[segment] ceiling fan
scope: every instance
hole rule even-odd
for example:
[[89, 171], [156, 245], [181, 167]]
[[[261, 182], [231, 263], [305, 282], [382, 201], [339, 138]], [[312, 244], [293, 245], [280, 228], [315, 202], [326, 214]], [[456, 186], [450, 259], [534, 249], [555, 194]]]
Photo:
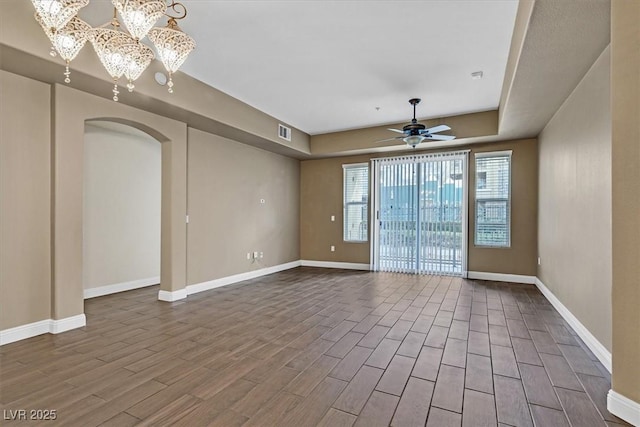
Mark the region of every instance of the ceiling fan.
[[390, 128], [388, 130], [402, 134], [404, 135], [383, 140], [376, 142], [384, 142], [394, 140], [401, 139], [410, 146], [414, 148], [420, 143], [426, 140], [432, 140], [447, 141], [455, 139], [455, 136], [445, 135], [437, 135], [437, 133], [452, 129], [446, 125], [439, 125], [434, 127], [428, 128], [423, 124], [417, 122], [416, 115], [416, 105], [422, 100], [418, 98], [413, 98], [408, 101], [413, 107], [413, 118], [410, 123], [404, 126], [402, 130]]

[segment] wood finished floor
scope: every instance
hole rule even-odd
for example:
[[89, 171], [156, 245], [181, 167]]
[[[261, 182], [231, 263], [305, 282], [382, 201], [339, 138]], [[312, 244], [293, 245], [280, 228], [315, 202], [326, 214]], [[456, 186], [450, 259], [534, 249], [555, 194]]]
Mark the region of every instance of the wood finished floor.
[[[42, 336], [0, 347], [0, 407], [5, 415], [19, 409], [56, 409], [57, 421], [42, 421], [41, 425], [88, 426], [166, 425], [185, 426], [405, 426], [616, 426], [624, 423], [606, 411], [606, 396], [611, 377], [535, 286], [464, 280], [457, 278], [300, 268], [190, 296], [187, 300], [170, 304], [156, 301], [157, 286], [85, 301], [87, 327], [62, 334]], [[38, 424], [2, 420], [3, 425]]]

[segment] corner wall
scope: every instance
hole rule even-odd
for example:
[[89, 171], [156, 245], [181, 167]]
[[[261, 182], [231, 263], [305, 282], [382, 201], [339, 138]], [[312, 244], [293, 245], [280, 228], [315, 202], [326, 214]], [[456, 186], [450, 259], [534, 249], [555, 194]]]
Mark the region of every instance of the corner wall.
[[51, 315], [51, 139], [50, 107], [51, 89], [48, 85], [0, 70], [0, 330], [49, 319]]
[[[626, 413], [628, 421], [640, 426], [640, 206], [640, 12], [640, 2], [629, 0], [612, 0], [611, 66], [613, 127], [612, 132], [612, 162], [613, 270], [613, 364], [612, 387], [613, 391], [633, 401], [634, 407], [630, 407]], [[610, 408], [617, 416], [622, 416], [620, 404]]]
[[[470, 149], [469, 188], [469, 252], [468, 267], [469, 271], [530, 276], [535, 276], [536, 271], [537, 235], [537, 139], [528, 139], [457, 147], [453, 150]], [[300, 195], [301, 213], [301, 259], [306, 260], [370, 264], [370, 243], [350, 243], [343, 241], [342, 229], [343, 219], [342, 164], [368, 162], [373, 157], [389, 157], [389, 155], [363, 155], [360, 156], [307, 160], [301, 162], [301, 191]], [[474, 247], [473, 231], [474, 227], [473, 209], [475, 197], [474, 153], [478, 152], [512, 150], [512, 244], [510, 248], [497, 249]], [[336, 252], [330, 252], [330, 245], [335, 246]], [[399, 156], [410, 154], [406, 152], [393, 154]], [[335, 222], [330, 221], [331, 214], [336, 216]]]
[[537, 274], [539, 279], [597, 339], [608, 351], [612, 350], [612, 332], [611, 279], [612, 275], [611, 158], [610, 53], [607, 47], [539, 136], [539, 201], [538, 244], [541, 261]]
[[[197, 130], [188, 128], [188, 207], [189, 221], [187, 233], [187, 285], [200, 284], [225, 277], [299, 260], [299, 161]], [[247, 260], [247, 253], [263, 252], [263, 259]]]

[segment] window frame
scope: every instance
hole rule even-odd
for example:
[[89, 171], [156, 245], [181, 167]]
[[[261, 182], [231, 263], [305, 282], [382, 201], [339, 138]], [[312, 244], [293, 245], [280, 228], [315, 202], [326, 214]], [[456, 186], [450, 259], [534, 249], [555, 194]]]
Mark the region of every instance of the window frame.
[[[481, 152], [474, 153], [474, 209], [473, 213], [474, 221], [474, 247], [482, 248], [505, 249], [511, 248], [512, 240], [512, 159], [512, 150], [507, 150], [503, 151]], [[506, 223], [507, 241], [503, 244], [489, 244], [478, 241], [478, 212], [479, 202], [506, 202]], [[478, 189], [478, 160], [488, 158], [508, 158], [508, 188], [507, 197], [478, 198], [478, 190], [487, 190], [488, 179], [485, 177], [485, 187]]]
[[[351, 164], [342, 164], [343, 172], [343, 177], [342, 181], [343, 185], [342, 191], [343, 199], [342, 238], [344, 243], [369, 243], [369, 214], [370, 192], [370, 170], [369, 163], [351, 163]], [[347, 195], [346, 191], [347, 185], [347, 175], [349, 170], [353, 170], [355, 169], [366, 169], [367, 183], [366, 182], [367, 194], [367, 198], [365, 202], [347, 201]], [[363, 217], [366, 222], [365, 240], [347, 239], [348, 206], [361, 206], [365, 207], [366, 213]]]

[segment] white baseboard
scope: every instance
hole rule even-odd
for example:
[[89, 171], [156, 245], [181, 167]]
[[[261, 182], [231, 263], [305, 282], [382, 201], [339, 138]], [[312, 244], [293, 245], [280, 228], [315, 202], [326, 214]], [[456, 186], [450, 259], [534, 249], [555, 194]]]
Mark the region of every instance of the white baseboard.
[[612, 362], [611, 353], [595, 337], [571, 312], [544, 284], [540, 279], [536, 278], [535, 284], [541, 292], [565, 320], [575, 331], [593, 353], [609, 372], [612, 372]]
[[607, 408], [610, 413], [626, 421], [634, 426], [640, 426], [640, 403], [634, 401], [618, 393], [613, 390], [609, 390], [607, 397]]
[[173, 302], [187, 298], [187, 289], [181, 289], [176, 291], [168, 291], [160, 290], [158, 294], [158, 300], [168, 302]]
[[58, 320], [51, 319], [51, 326], [50, 333], [56, 334], [68, 331], [73, 329], [80, 328], [86, 326], [86, 318], [85, 314], [82, 314]]
[[88, 299], [102, 296], [117, 293], [141, 288], [158, 284], [160, 283], [160, 276], [120, 283], [87, 289], [84, 290], [84, 299]]
[[86, 326], [86, 318], [84, 314], [78, 315], [62, 319], [48, 319], [0, 331], [0, 346], [40, 335], [47, 333], [57, 334], [73, 329]]
[[371, 268], [370, 264], [360, 263], [334, 262], [328, 261], [301, 260], [301, 266], [312, 267], [329, 268], [340, 269], [363, 270], [369, 271]]
[[495, 281], [508, 282], [528, 284], [535, 284], [536, 276], [531, 276], [511, 274], [496, 273], [484, 272], [468, 271], [467, 278], [471, 279], [480, 280]]
[[271, 274], [301, 266], [300, 260], [287, 263], [238, 274], [187, 286], [186, 291], [187, 295], [191, 295], [197, 293], [213, 289], [231, 284]]

